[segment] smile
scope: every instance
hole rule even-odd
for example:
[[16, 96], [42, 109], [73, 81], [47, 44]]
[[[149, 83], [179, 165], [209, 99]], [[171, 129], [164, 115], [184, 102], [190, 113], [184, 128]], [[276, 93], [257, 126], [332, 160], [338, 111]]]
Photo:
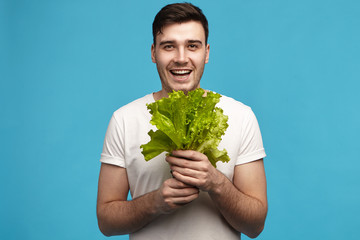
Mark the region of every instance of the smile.
[[174, 75], [178, 76], [182, 76], [187, 75], [191, 73], [191, 70], [170, 70], [170, 72]]

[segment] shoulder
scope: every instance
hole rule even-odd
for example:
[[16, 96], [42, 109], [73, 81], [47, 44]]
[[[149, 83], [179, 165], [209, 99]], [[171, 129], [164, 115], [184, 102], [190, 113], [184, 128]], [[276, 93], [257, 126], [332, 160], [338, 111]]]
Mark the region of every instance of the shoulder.
[[149, 103], [153, 102], [154, 100], [152, 94], [148, 94], [129, 103], [121, 107], [114, 112], [113, 116], [117, 119], [123, 118], [126, 117], [130, 117], [130, 118], [135, 116], [138, 117], [143, 114], [148, 114], [147, 105]]
[[223, 109], [225, 114], [234, 114], [247, 115], [250, 113], [252, 113], [252, 108], [239, 101], [227, 96], [220, 94], [221, 95], [220, 102], [216, 105], [219, 107]]

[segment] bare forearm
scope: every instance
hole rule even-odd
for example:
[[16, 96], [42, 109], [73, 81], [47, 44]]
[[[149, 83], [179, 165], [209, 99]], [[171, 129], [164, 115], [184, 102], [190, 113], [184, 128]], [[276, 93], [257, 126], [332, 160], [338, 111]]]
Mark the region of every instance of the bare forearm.
[[224, 181], [223, 185], [219, 188], [209, 192], [210, 197], [212, 198], [215, 204], [229, 224], [236, 230], [245, 234], [250, 237], [255, 237], [259, 235], [263, 229], [266, 216], [267, 212], [267, 204], [253, 197], [247, 195], [238, 190], [224, 175]]
[[140, 229], [146, 225], [160, 214], [156, 209], [156, 205], [152, 204], [154, 202], [155, 192], [152, 192], [130, 201], [113, 201], [99, 205], [97, 210], [99, 227], [103, 234], [107, 236], [127, 234], [134, 232]]
[[235, 166], [233, 178], [233, 183], [222, 173], [213, 167], [210, 163], [207, 157], [203, 154], [195, 151], [187, 150], [181, 151], [173, 151], [171, 155], [166, 157], [167, 162], [169, 162], [175, 178], [180, 181], [189, 185], [197, 187], [203, 191], [208, 192], [215, 204], [229, 224], [235, 229], [251, 237], [255, 237], [262, 232], [267, 212], [266, 187], [266, 179], [262, 159], [245, 164]]
[[142, 228], [159, 215], [168, 214], [182, 207], [188, 203], [191, 202], [198, 197], [199, 190], [198, 189], [180, 182], [173, 178], [170, 178], [165, 181], [159, 189], [146, 194], [131, 201], [126, 201], [123, 195], [120, 199], [122, 200], [102, 201], [100, 197], [98, 200], [98, 217], [99, 227], [103, 234], [108, 236], [113, 235], [118, 235], [131, 233], [137, 231]]

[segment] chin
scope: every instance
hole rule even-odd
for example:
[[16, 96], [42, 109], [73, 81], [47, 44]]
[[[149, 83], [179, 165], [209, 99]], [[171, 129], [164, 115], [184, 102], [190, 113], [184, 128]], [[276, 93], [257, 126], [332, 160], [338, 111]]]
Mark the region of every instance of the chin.
[[179, 89], [174, 89], [174, 91], [181, 91], [185, 93], [187, 95], [188, 92], [192, 90], [191, 88], [191, 90], [184, 88], [177, 88]]
[[181, 90], [182, 91], [186, 94], [190, 91], [194, 90], [198, 88], [199, 88], [199, 86], [197, 87], [183, 87], [173, 88], [173, 90], [177, 91]]

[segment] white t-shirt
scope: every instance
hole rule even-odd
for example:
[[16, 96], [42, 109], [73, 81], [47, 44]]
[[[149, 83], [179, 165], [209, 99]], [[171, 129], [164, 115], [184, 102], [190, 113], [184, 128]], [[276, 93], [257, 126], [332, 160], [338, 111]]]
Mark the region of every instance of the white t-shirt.
[[[164, 160], [165, 152], [149, 161], [145, 161], [139, 146], [146, 143], [150, 140], [148, 133], [150, 129], [156, 130], [156, 127], [150, 124], [151, 115], [147, 109], [146, 104], [154, 101], [153, 94], [149, 94], [128, 104], [115, 111], [111, 119], [106, 134], [100, 162], [115, 165], [126, 168], [132, 198], [136, 198], [159, 188], [165, 180], [172, 177], [168, 163]], [[182, 239], [206, 240], [213, 239], [240, 239], [240, 233], [236, 232], [225, 220], [215, 206], [207, 193], [201, 192], [199, 198], [173, 213], [161, 216], [137, 232], [130, 235], [130, 239], [138, 240], [147, 239]], [[221, 107], [228, 118], [229, 125], [219, 145], [219, 150], [226, 149], [230, 158], [228, 163], [217, 162], [217, 169], [232, 181], [235, 166], [260, 159], [266, 156], [263, 146], [261, 135], [257, 120], [250, 107], [223, 95], [216, 106]]]

